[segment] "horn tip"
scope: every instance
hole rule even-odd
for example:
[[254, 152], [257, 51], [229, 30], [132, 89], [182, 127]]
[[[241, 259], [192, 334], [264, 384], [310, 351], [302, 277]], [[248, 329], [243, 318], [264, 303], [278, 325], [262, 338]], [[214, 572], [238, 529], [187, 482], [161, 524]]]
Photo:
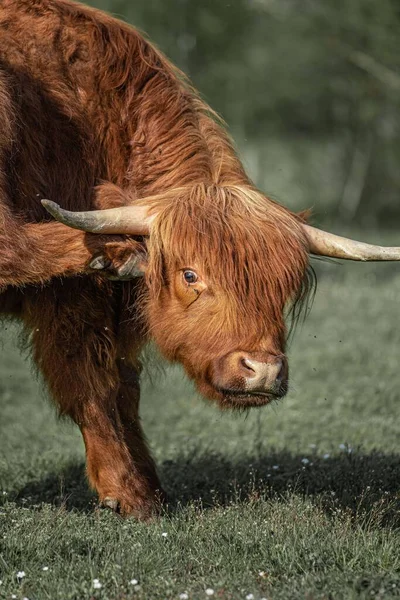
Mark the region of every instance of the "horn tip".
[[60, 210], [60, 206], [56, 203], [48, 199], [41, 199], [41, 203], [44, 208], [50, 213], [52, 214], [56, 213]]

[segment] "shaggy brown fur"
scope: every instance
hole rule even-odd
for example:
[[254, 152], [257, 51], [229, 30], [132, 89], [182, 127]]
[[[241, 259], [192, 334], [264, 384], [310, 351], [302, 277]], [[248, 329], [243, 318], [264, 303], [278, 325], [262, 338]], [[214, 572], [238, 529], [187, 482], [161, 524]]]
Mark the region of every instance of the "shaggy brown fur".
[[[86, 446], [89, 479], [103, 502], [119, 506], [121, 512], [147, 519], [157, 502], [161, 488], [141, 430], [138, 413], [140, 364], [137, 357], [145, 340], [152, 336], [168, 359], [182, 362], [202, 393], [219, 401], [222, 406], [236, 404], [214, 384], [215, 360], [237, 350], [282, 356], [285, 343], [284, 307], [301, 295], [307, 264], [307, 248], [298, 217], [265, 197], [252, 186], [220, 122], [175, 67], [134, 29], [98, 11], [64, 0], [0, 0], [0, 312], [21, 319], [31, 336], [34, 357], [62, 414], [69, 415], [81, 428]], [[45, 196], [72, 210], [109, 207], [136, 202], [150, 203], [157, 215], [147, 246], [149, 261], [146, 283], [111, 282], [90, 272], [87, 265], [95, 254], [105, 254], [116, 268], [147, 242], [126, 237], [85, 234], [51, 221], [39, 202]], [[200, 272], [206, 291], [181, 287], [180, 273], [189, 266]], [[247, 404], [266, 403], [258, 397]]]

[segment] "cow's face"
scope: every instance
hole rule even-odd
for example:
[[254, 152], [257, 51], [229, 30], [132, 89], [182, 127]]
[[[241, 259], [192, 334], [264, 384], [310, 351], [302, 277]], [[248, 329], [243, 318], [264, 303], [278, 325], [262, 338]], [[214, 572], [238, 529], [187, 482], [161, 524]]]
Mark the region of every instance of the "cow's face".
[[288, 388], [288, 367], [285, 352], [286, 329], [284, 319], [284, 309], [302, 293], [307, 265], [307, 253], [300, 225], [294, 216], [255, 192], [245, 195], [241, 188], [199, 187], [197, 192], [165, 208], [157, 219], [150, 238], [147, 280], [150, 293], [147, 308], [150, 333], [167, 359], [180, 362], [203, 395], [216, 400], [223, 406], [242, 407], [261, 405], [285, 395]]

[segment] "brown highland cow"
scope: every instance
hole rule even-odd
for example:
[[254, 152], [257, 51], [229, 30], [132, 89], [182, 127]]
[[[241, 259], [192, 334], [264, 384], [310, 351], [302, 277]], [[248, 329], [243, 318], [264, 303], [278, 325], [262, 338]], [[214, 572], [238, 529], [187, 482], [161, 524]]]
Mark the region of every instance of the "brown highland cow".
[[[139, 354], [146, 340], [153, 339], [168, 360], [180, 362], [203, 395], [218, 402], [221, 407], [246, 407], [263, 405], [287, 392], [288, 369], [285, 354], [284, 309], [305, 297], [309, 252], [355, 259], [399, 259], [400, 250], [377, 248], [333, 236], [305, 225], [302, 218], [267, 198], [250, 182], [219, 120], [175, 67], [133, 28], [101, 12], [64, 0], [0, 0], [0, 313], [21, 320], [30, 336], [34, 358], [62, 415], [69, 415], [80, 427], [86, 445], [88, 478], [103, 504], [141, 519], [151, 516], [162, 493], [155, 467], [147, 449], [139, 421]], [[64, 211], [49, 201], [43, 203], [61, 223], [52, 219], [40, 200], [59, 202]]]

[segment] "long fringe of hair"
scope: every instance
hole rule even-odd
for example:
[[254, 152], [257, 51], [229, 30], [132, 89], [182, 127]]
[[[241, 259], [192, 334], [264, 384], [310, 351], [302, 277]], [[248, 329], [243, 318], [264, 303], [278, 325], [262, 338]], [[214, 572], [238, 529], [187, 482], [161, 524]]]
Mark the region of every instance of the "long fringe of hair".
[[116, 170], [114, 162], [124, 147], [122, 180], [113, 182], [125, 189], [132, 202], [151, 204], [158, 215], [148, 243], [150, 258], [149, 281], [152, 294], [158, 294], [165, 269], [164, 261], [200, 261], [208, 276], [219, 282], [228, 281], [236, 303], [255, 318], [259, 318], [258, 307], [263, 306], [272, 319], [281, 320], [284, 307], [290, 300], [292, 320], [296, 323], [315, 286], [315, 278], [309, 269], [307, 245], [301, 227], [301, 218], [256, 190], [246, 174], [222, 121], [202, 99], [183, 73], [135, 29], [99, 11], [82, 6], [68, 0], [35, 0], [37, 4], [67, 16], [85, 21], [84, 36], [96, 50], [100, 64], [93, 69], [97, 91], [102, 95], [101, 115], [108, 114], [108, 123], [103, 123], [101, 144], [106, 148], [110, 181]]

